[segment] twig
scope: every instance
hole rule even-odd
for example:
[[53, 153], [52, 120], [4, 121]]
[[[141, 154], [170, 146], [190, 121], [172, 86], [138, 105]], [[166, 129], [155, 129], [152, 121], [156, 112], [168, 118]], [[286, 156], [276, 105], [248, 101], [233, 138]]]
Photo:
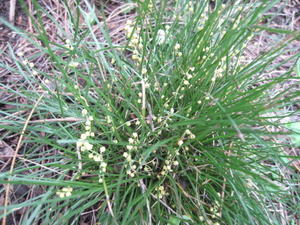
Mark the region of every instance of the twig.
[[142, 85], [142, 106], [143, 116], [145, 116], [146, 102], [146, 93], [145, 88], [146, 90], [145, 86], [145, 82], [143, 79], [141, 83]]
[[155, 129], [153, 121], [153, 115], [150, 104], [148, 102], [147, 106], [149, 113], [148, 120], [149, 120], [152, 131], [155, 131]]
[[[76, 122], [83, 121], [85, 120], [81, 118], [71, 117], [65, 117], [67, 118], [63, 118], [49, 119], [44, 119], [29, 121], [28, 123], [32, 124], [33, 123], [41, 123], [58, 122]], [[2, 125], [8, 125], [11, 123], [2, 123]], [[18, 122], [20, 123], [26, 123], [26, 121], [24, 122]], [[17, 122], [19, 121], [15, 121]]]
[[30, 15], [32, 15], [32, 5], [31, 0], [27, 0], [29, 12], [28, 21], [29, 30], [32, 34], [33, 33], [33, 29], [32, 22]]
[[71, 117], [67, 117], [65, 118], [48, 119], [43, 119], [39, 120], [29, 121], [29, 123], [38, 123], [53, 122], [74, 122], [83, 121], [85, 120], [81, 118]]
[[13, 24], [14, 24], [15, 16], [16, 1], [17, 0], [10, 0], [10, 4], [9, 17], [9, 21]]
[[[152, 217], [150, 205], [148, 197], [146, 201], [147, 208], [149, 219], [148, 225], [152, 225]], [[144, 184], [142, 179], [139, 180], [143, 195], [146, 191], [147, 189], [147, 188], [145, 184]]]
[[[44, 96], [44, 94], [40, 96], [40, 97], [35, 104], [32, 109], [27, 119], [21, 132], [21, 134], [16, 147], [10, 168], [9, 175], [13, 175], [12, 174], [16, 160], [18, 153], [19, 150], [22, 144], [22, 141], [29, 122], [36, 108], [41, 100]], [[2, 225], [6, 225], [6, 220], [7, 208], [9, 196], [10, 185], [9, 182], [6, 186], [5, 191], [4, 210], [4, 216], [2, 221]], [[10, 181], [10, 178], [8, 178], [8, 181]]]
[[118, 7], [112, 11], [107, 19], [107, 23], [108, 22], [113, 19], [113, 18], [119, 14], [120, 14], [130, 9], [132, 9], [138, 6], [136, 3], [126, 3], [128, 4], [124, 4]]
[[63, 173], [51, 168], [35, 162], [31, 160], [23, 158], [23, 156], [22, 158], [20, 154], [19, 159], [33, 164], [34, 164], [40, 167], [53, 172], [58, 174], [63, 175], [66, 177], [70, 178], [72, 177], [68, 175], [64, 173]]

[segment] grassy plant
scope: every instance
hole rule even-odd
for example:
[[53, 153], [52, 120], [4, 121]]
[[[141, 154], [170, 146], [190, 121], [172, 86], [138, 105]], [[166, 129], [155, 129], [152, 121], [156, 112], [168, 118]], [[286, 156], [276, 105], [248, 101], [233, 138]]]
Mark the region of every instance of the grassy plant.
[[[17, 160], [11, 171], [1, 173], [0, 183], [15, 185], [29, 185], [43, 190], [39, 195], [27, 193], [31, 198], [23, 202], [8, 203], [4, 217], [20, 208], [26, 209], [20, 220], [20, 224], [77, 224], [84, 222], [86, 214], [91, 224], [267, 224], [280, 224], [288, 218], [297, 218], [298, 194], [295, 189], [297, 175], [293, 173], [290, 157], [282, 150], [289, 144], [276, 139], [282, 130], [274, 132], [274, 127], [281, 127], [279, 117], [269, 117], [268, 113], [293, 105], [298, 92], [287, 90], [274, 96], [269, 94], [274, 85], [291, 79], [291, 71], [273, 80], [266, 80], [263, 73], [277, 68], [272, 62], [284, 51], [284, 45], [293, 38], [281, 42], [270, 51], [251, 62], [246, 61], [243, 54], [247, 44], [258, 31], [256, 25], [262, 14], [277, 1], [238, 2], [222, 4], [219, 0], [210, 5], [208, 1], [146, 1], [125, 4], [123, 10], [137, 12], [124, 25], [125, 38], [119, 42], [112, 40], [108, 29], [109, 25], [99, 20], [95, 13], [87, 13], [78, 4], [65, 6], [68, 11], [68, 31], [47, 12], [48, 17], [57, 24], [59, 41], [53, 42], [42, 24], [42, 15], [46, 11], [34, 1], [37, 14], [32, 19], [38, 36], [21, 33], [40, 49], [40, 54], [47, 56], [51, 69], [47, 71], [39, 70], [29, 62], [40, 55], [28, 59], [21, 53], [11, 51], [11, 56], [16, 62], [16, 68], [8, 68], [22, 75], [22, 85], [16, 89], [0, 84], [3, 88], [17, 99], [27, 99], [27, 103], [13, 102], [1, 102], [15, 107], [2, 112], [2, 139], [6, 141], [13, 133], [24, 136]], [[27, 113], [17, 114], [21, 110], [32, 111], [32, 115]], [[86, 3], [91, 12], [93, 8]]]

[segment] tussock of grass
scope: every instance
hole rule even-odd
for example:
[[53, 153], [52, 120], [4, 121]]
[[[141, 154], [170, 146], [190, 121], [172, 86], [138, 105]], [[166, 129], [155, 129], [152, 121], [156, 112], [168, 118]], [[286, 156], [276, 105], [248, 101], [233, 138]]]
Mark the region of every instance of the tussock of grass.
[[[15, 108], [1, 112], [5, 117], [3, 139], [13, 133], [20, 133], [27, 115], [13, 116], [18, 110], [30, 110], [42, 93], [42, 97], [33, 114], [26, 130], [22, 148], [23, 157], [30, 161], [25, 166], [20, 159], [12, 173], [7, 172], [1, 173], [0, 182], [16, 185], [21, 184], [46, 187], [44, 193], [20, 203], [10, 204], [6, 208], [8, 214], [19, 208], [26, 207], [26, 214], [22, 216], [22, 224], [77, 224], [86, 218], [92, 224], [279, 224], [286, 220], [297, 218], [297, 194], [294, 189], [297, 175], [288, 176], [281, 171], [293, 171], [288, 157], [283, 150], [289, 144], [277, 141], [275, 132], [269, 127], [281, 127], [280, 123], [266, 117], [267, 113], [290, 106], [299, 92], [287, 90], [274, 96], [268, 94], [274, 85], [290, 79], [290, 73], [283, 74], [280, 78], [266, 81], [262, 75], [268, 68], [277, 69], [272, 63], [291, 39], [286, 40], [273, 49], [249, 63], [245, 61], [243, 52], [248, 42], [255, 35], [254, 28], [262, 13], [277, 2], [263, 1], [252, 3], [244, 1], [222, 4], [218, 1], [211, 5], [206, 1], [145, 1], [126, 5], [124, 13], [133, 7], [137, 15], [124, 23], [124, 42], [116, 43], [111, 40], [106, 24], [93, 14], [67, 5], [69, 26], [73, 29], [70, 37], [61, 26], [60, 37], [64, 44], [51, 42], [39, 22], [39, 13], [44, 10], [35, 2], [37, 12], [34, 25], [38, 30], [40, 43], [35, 43], [48, 58], [53, 69], [48, 72], [39, 71], [21, 54], [16, 55], [12, 52], [19, 72], [24, 78], [24, 88], [18, 90], [0, 85], [17, 97], [27, 98], [28, 102], [23, 104], [10, 102]], [[101, 37], [95, 33], [96, 27], [101, 29]], [[79, 14], [85, 24], [78, 23]]]

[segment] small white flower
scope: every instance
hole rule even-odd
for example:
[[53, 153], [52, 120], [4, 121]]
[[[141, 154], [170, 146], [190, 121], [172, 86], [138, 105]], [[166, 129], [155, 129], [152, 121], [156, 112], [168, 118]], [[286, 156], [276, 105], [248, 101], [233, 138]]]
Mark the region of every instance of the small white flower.
[[82, 111], [82, 115], [85, 116], [86, 116], [88, 112], [86, 111], [88, 110], [84, 109]]
[[103, 153], [107, 150], [106, 149], [103, 145], [101, 148], [100, 146], [100, 152]]
[[112, 123], [112, 120], [110, 116], [107, 116], [106, 119], [108, 124]]
[[135, 132], [131, 135], [135, 138], [139, 137], [137, 136], [139, 135]]
[[85, 142], [84, 145], [87, 151], [88, 150], [92, 150], [93, 146], [93, 145], [87, 142]]
[[126, 21], [127, 26], [128, 25], [133, 25], [133, 21], [129, 19]]
[[185, 85], [189, 85], [189, 81], [188, 80], [184, 80], [183, 84]]
[[132, 165], [131, 168], [133, 170], [134, 170], [138, 167], [136, 165]]
[[143, 75], [147, 73], [147, 69], [146, 68], [142, 68], [142, 71], [141, 72]]
[[35, 66], [34, 63], [31, 62], [28, 64], [30, 68], [33, 68]]
[[131, 176], [129, 177], [134, 177], [134, 173], [131, 172], [129, 175]]
[[86, 147], [84, 146], [85, 145], [81, 146], [80, 150], [83, 152], [86, 151]]
[[61, 190], [64, 192], [68, 192], [70, 190], [66, 187], [63, 187]]
[[194, 134], [190, 134], [190, 138], [193, 139], [197, 138], [196, 137]]
[[90, 127], [91, 125], [91, 121], [89, 120], [86, 121], [86, 126]]
[[133, 148], [133, 146], [132, 145], [128, 145], [125, 147], [129, 150], [132, 150]]
[[73, 68], [75, 68], [79, 66], [79, 63], [77, 62], [73, 62], [73, 61], [69, 63], [69, 66]]
[[182, 139], [180, 139], [177, 144], [179, 145], [177, 146], [180, 146], [184, 143]]
[[133, 138], [129, 138], [128, 141], [131, 145], [132, 144], [134, 143], [134, 139]]
[[76, 142], [76, 147], [79, 149], [83, 144], [83, 142], [81, 140]]
[[87, 137], [86, 133], [81, 134], [81, 137], [79, 137], [83, 140], [85, 140]]
[[160, 29], [159, 31], [158, 29], [157, 37], [157, 41], [159, 45], [163, 44], [165, 42], [166, 38], [166, 32], [164, 30]]
[[57, 192], [56, 194], [61, 198], [64, 198], [65, 197], [65, 193], [61, 192]]
[[180, 45], [179, 43], [176, 43], [174, 47], [175, 50], [179, 50], [181, 46]]
[[18, 51], [17, 56], [21, 57], [25, 55], [24, 54], [23, 52], [19, 52]]
[[187, 79], [192, 79], [194, 77], [190, 74], [188, 74], [186, 75]]
[[128, 157], [126, 157], [126, 160], [129, 162], [133, 161], [132, 160], [131, 155], [128, 155]]
[[127, 158], [129, 155], [127, 152], [124, 152], [123, 155], [123, 157]]

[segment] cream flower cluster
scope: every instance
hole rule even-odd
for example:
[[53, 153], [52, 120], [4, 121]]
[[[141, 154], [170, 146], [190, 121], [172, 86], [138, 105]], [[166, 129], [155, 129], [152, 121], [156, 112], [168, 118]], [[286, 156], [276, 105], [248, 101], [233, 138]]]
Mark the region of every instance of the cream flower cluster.
[[226, 70], [226, 66], [225, 57], [223, 58], [222, 59], [220, 63], [220, 65], [215, 71], [215, 73], [213, 77], [212, 78], [212, 82], [215, 82], [217, 78], [222, 78], [224, 73]]
[[141, 29], [140, 27], [136, 27], [134, 26], [134, 22], [131, 20], [127, 20], [125, 28], [126, 37], [131, 39], [130, 40], [128, 45], [132, 50], [132, 60], [133, 60], [138, 64], [140, 64], [142, 61], [141, 53], [140, 53], [143, 48], [143, 45], [141, 41], [141, 37], [140, 35]]
[[126, 146], [127, 150], [127, 151], [123, 153], [123, 157], [125, 158], [125, 166], [127, 170], [126, 172], [130, 177], [134, 177], [137, 172], [137, 162], [135, 162], [132, 158], [133, 152], [138, 150], [137, 144], [139, 143], [138, 137], [138, 133], [134, 132], [130, 138], [129, 136], [128, 143], [130, 143]]
[[[112, 117], [109, 115], [106, 116], [106, 121], [108, 124], [112, 124], [113, 122]], [[110, 112], [112, 112], [112, 106], [111, 108], [110, 104], [106, 104], [107, 110]]]
[[161, 29], [159, 29], [157, 33], [157, 37], [156, 40], [159, 46], [160, 45], [161, 45], [165, 43], [166, 39], [166, 34], [165, 30]]
[[203, 29], [208, 18], [208, 12], [209, 14], [208, 6], [205, 6], [205, 8], [202, 13], [200, 17], [199, 23], [198, 25], [198, 29], [199, 31]]
[[[206, 222], [210, 225], [220, 225], [220, 223], [218, 222], [213, 222], [213, 220], [217, 220], [216, 219], [221, 217], [221, 213], [220, 209], [221, 209], [219, 202], [215, 200], [213, 206], [211, 206], [209, 210], [211, 215], [210, 216], [211, 219], [210, 219]], [[218, 195], [220, 196], [219, 192]]]
[[137, 101], [140, 105], [142, 102], [142, 95], [143, 97], [142, 92], [139, 92], [138, 95], [139, 99]]
[[79, 62], [73, 61], [72, 60], [69, 64], [69, 67], [73, 68], [77, 68], [79, 66]]
[[[152, 121], [157, 123], [157, 128], [161, 128], [163, 127], [167, 128], [169, 127], [169, 123], [173, 120], [173, 118], [175, 111], [173, 107], [172, 109], [169, 103], [170, 99], [165, 98], [164, 108], [169, 110], [169, 112], [167, 112], [166, 116], [159, 114], [157, 116], [153, 115], [152, 117]], [[160, 135], [162, 131], [161, 129], [158, 133]], [[162, 97], [164, 97], [163, 95]]]
[[[32, 75], [37, 76], [38, 74], [37, 70], [33, 67], [35, 67], [35, 64], [32, 62], [30, 62], [26, 59], [25, 58], [22, 62], [24, 66], [28, 66], [31, 70]], [[17, 51], [17, 56], [21, 58], [25, 57], [24, 56], [24, 53], [20, 51], [18, 53]]]
[[94, 145], [89, 142], [90, 138], [95, 136], [94, 132], [92, 132], [92, 127], [93, 117], [89, 115], [88, 116], [88, 111], [86, 109], [82, 109], [82, 114], [85, 118], [86, 119], [85, 124], [85, 131], [80, 137], [76, 144], [77, 145], [77, 149], [81, 152], [88, 152], [88, 158], [92, 159], [93, 160], [99, 164], [99, 182], [101, 183], [103, 182], [104, 174], [106, 173], [107, 169], [107, 164], [104, 160], [104, 153], [106, 152], [106, 148], [105, 146], [101, 146], [98, 151], [94, 150]]
[[[189, 70], [185, 75], [185, 77], [183, 81], [183, 85], [189, 87], [190, 87], [190, 83], [189, 79], [190, 81], [193, 77], [194, 76], [190, 73], [193, 72], [194, 72], [195, 68], [194, 67], [190, 67]], [[184, 91], [185, 89], [185, 87], [182, 87], [181, 90]]]
[[195, 134], [193, 134], [188, 128], [185, 132], [185, 133], [188, 137], [188, 139], [195, 139], [196, 138]]
[[174, 95], [177, 96], [177, 94], [181, 94], [179, 96], [179, 99], [182, 99], [184, 96], [184, 92], [187, 88], [191, 88], [192, 86], [191, 82], [189, 81], [195, 76], [192, 74], [195, 70], [195, 67], [190, 67], [188, 71], [189, 72], [186, 72], [182, 82], [182, 86], [180, 86], [178, 91], [174, 92]]
[[195, 134], [194, 134], [188, 129], [186, 130], [185, 131], [183, 135], [183, 137], [182, 137], [178, 140], [177, 144], [180, 148], [184, 143], [184, 140], [187, 139], [194, 139], [196, 138]]
[[86, 109], [83, 109], [82, 112], [82, 116], [84, 116], [86, 120], [85, 125], [85, 131], [82, 135], [81, 133], [80, 139], [76, 142], [77, 150], [78, 148], [81, 152], [90, 151], [93, 149], [93, 145], [91, 143], [90, 144], [88, 139], [95, 136], [94, 132], [91, 131], [91, 126], [93, 119], [93, 117], [88, 115], [88, 113]]
[[164, 186], [161, 185], [161, 186], [155, 188], [156, 193], [156, 197], [160, 199], [164, 198], [163, 197], [168, 195], [168, 194], [165, 189]]
[[56, 192], [57, 195], [61, 198], [67, 197], [71, 196], [73, 189], [74, 188], [68, 187], [63, 187], [61, 190]]
[[168, 158], [170, 159], [165, 160], [164, 165], [161, 172], [159, 173], [157, 177], [159, 178], [166, 175], [170, 172], [173, 172], [173, 168], [178, 166], [179, 164], [179, 162], [175, 160], [175, 161], [169, 157]]
[[176, 56], [181, 57], [182, 56], [182, 52], [180, 51], [181, 47], [182, 46], [178, 43], [176, 43], [174, 47], [175, 54]]
[[193, 1], [189, 1], [188, 4], [188, 11], [191, 13], [195, 12], [194, 11]]
[[65, 47], [69, 49], [70, 50], [74, 50], [73, 44], [72, 44], [70, 39], [66, 39], [65, 42]]

